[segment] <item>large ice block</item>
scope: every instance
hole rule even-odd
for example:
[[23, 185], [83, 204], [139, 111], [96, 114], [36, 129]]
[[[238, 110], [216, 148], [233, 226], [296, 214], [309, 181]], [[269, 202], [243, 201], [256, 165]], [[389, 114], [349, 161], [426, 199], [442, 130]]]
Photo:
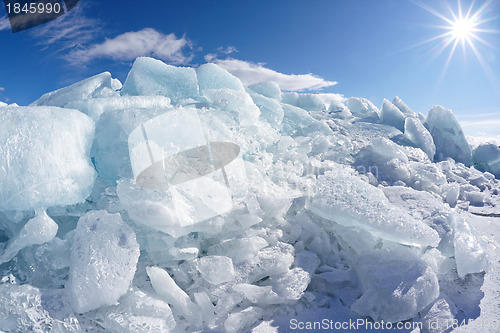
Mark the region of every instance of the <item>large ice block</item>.
[[480, 170], [489, 172], [493, 174], [500, 179], [500, 148], [497, 144], [490, 143], [479, 145], [473, 152], [472, 158], [475, 167]]
[[347, 101], [346, 105], [353, 116], [360, 118], [367, 121], [377, 121], [380, 119], [379, 114], [379, 110], [372, 102], [365, 98], [355, 97], [350, 97]]
[[310, 202], [310, 208], [317, 215], [345, 226], [355, 226], [366, 230], [377, 237], [404, 244], [419, 246], [437, 246], [440, 239], [436, 231], [397, 207], [391, 204], [381, 189], [375, 187], [354, 176], [340, 172], [328, 172], [318, 178], [318, 184], [317, 189]]
[[264, 82], [256, 83], [249, 86], [248, 85], [248, 89], [254, 92], [269, 98], [276, 99], [274, 100], [281, 101], [282, 99], [282, 94], [280, 88], [278, 84], [272, 81], [266, 81]]
[[197, 78], [200, 92], [207, 89], [222, 89], [241, 90], [245, 90], [240, 80], [236, 77], [221, 67], [213, 63], [208, 63], [203, 65], [202, 65], [196, 69]]
[[159, 95], [169, 97], [175, 105], [183, 100], [191, 98], [196, 100], [199, 96], [199, 88], [195, 69], [186, 67], [177, 67], [166, 64], [159, 60], [145, 57], [140, 57], [135, 60], [132, 68], [129, 73], [121, 91], [121, 95], [144, 96], [148, 96]]
[[[170, 109], [169, 111], [142, 124], [132, 131], [128, 139], [131, 163], [135, 182], [139, 189], [119, 185], [119, 194], [134, 221], [176, 236], [183, 233], [180, 228], [186, 227], [230, 211], [236, 202], [245, 197], [247, 190], [246, 177], [239, 146], [225, 138], [223, 133], [209, 127], [200, 118], [196, 109], [186, 108]], [[144, 205], [158, 205], [158, 209], [150, 210], [156, 214], [146, 214], [145, 210], [136, 206], [137, 201], [146, 198]], [[151, 190], [161, 190], [161, 192], [147, 194]]]
[[462, 216], [456, 216], [453, 221], [454, 231], [454, 241], [455, 257], [458, 275], [463, 278], [470, 273], [477, 273], [486, 271], [489, 266], [489, 259], [485, 245], [476, 233]]
[[418, 118], [417, 113], [416, 113], [405, 103], [397, 96], [396, 96], [393, 101], [392, 104], [393, 104], [406, 116], [404, 117], [409, 117]]
[[53, 107], [7, 107], [0, 109], [0, 178], [2, 182], [0, 189], [0, 210], [25, 210], [50, 207], [56, 205], [68, 205], [83, 202], [90, 194], [95, 175], [90, 159], [89, 153], [94, 133], [94, 123], [92, 119], [78, 111]]
[[31, 104], [33, 106], [54, 106], [65, 107], [69, 102], [78, 101], [101, 97], [108, 97], [118, 95], [118, 93], [114, 91], [121, 88], [121, 83], [117, 80], [112, 78], [110, 72], [104, 72], [83, 80], [67, 87], [65, 87], [55, 91], [47, 93]]
[[97, 309], [105, 305], [114, 305], [120, 297], [127, 292], [134, 276], [139, 256], [139, 247], [133, 230], [124, 222], [119, 214], [111, 214], [105, 211], [92, 211], [80, 218], [75, 232], [73, 245], [71, 251], [71, 263], [68, 282], [66, 286], [67, 295], [73, 308], [76, 312], [81, 313]]
[[98, 98], [94, 98], [69, 102], [65, 107], [77, 109], [91, 117], [96, 123], [102, 114], [108, 112], [118, 111], [132, 109], [150, 109], [167, 108], [171, 107], [171, 102], [169, 98], [162, 96], [116, 96], [118, 97]]
[[405, 120], [405, 115], [394, 105], [386, 99], [384, 99], [382, 107], [380, 113], [381, 122], [388, 125], [392, 126], [404, 132]]
[[112, 180], [117, 180], [123, 177], [129, 178], [133, 177], [130, 161], [128, 145], [128, 138], [131, 132], [139, 125], [163, 113], [170, 108], [166, 109], [162, 107], [141, 108], [135, 107], [122, 109], [118, 107], [109, 110], [100, 117], [96, 124], [96, 129], [95, 138], [91, 150], [91, 154], [96, 170], [101, 177]]
[[423, 126], [419, 119], [415, 118], [406, 118], [404, 125], [404, 137], [413, 143], [417, 147], [422, 149], [429, 157], [432, 162], [436, 152], [436, 148], [432, 136], [428, 130]]
[[207, 89], [203, 91], [203, 95], [214, 108], [227, 112], [230, 116], [236, 118], [241, 125], [248, 125], [256, 123], [261, 112], [254, 102], [250, 95], [245, 91], [239, 91], [228, 89]]
[[277, 100], [270, 98], [264, 96], [256, 93], [251, 93], [251, 96], [256, 105], [260, 108], [261, 113], [261, 117], [268, 121], [274, 127], [279, 128], [283, 120], [284, 115], [284, 111], [282, 106]]
[[408, 251], [403, 248], [399, 251], [376, 250], [359, 258], [355, 266], [363, 289], [363, 295], [352, 305], [351, 309], [364, 316], [369, 316], [375, 321], [398, 322], [413, 318], [436, 299], [439, 295], [439, 289], [438, 278], [432, 269], [423, 261], [407, 253]]
[[439, 161], [445, 160], [446, 158], [450, 157], [459, 162], [469, 165], [471, 161], [472, 154], [471, 149], [466, 139], [461, 127], [452, 111], [439, 106], [434, 106], [429, 112], [427, 118], [427, 126], [433, 138], [436, 148], [436, 154], [435, 158]]

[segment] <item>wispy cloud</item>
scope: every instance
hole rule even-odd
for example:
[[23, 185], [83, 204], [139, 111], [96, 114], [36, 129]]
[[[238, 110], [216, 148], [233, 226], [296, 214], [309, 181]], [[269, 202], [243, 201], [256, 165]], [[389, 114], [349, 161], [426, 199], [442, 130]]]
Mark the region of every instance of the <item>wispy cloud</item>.
[[465, 134], [470, 136], [485, 137], [491, 138], [494, 137], [500, 139], [500, 110], [495, 111], [497, 112], [492, 112], [492, 110], [486, 110], [486, 112], [477, 112], [464, 115], [457, 115], [463, 130]]
[[6, 89], [4, 87], [0, 87], [0, 91], [4, 91]]
[[205, 55], [204, 59], [208, 62], [213, 62], [213, 61], [221, 56], [227, 57], [231, 54], [238, 52], [238, 50], [233, 46], [230, 46], [226, 47], [219, 47], [214, 51], [216, 52]]
[[337, 82], [325, 80], [313, 74], [284, 74], [265, 67], [262, 63], [257, 64], [233, 58], [223, 59], [212, 58], [210, 54], [204, 58], [208, 61], [211, 61], [224, 68], [231, 73], [236, 76], [242, 81], [244, 85], [250, 85], [258, 82], [267, 81], [273, 81], [277, 83], [283, 91], [294, 91], [317, 90], [337, 84]]
[[152, 56], [170, 63], [177, 64], [185, 64], [192, 60], [193, 55], [187, 54], [183, 51], [192, 49], [190, 41], [184, 36], [178, 39], [173, 33], [166, 35], [151, 28], [146, 28], [139, 31], [128, 32], [106, 40], [104, 42], [91, 45], [85, 48], [71, 51], [68, 56], [68, 60], [74, 64], [85, 64], [95, 59], [104, 58], [110, 58], [114, 60], [133, 60], [138, 57], [143, 56]]
[[58, 52], [81, 48], [92, 41], [102, 33], [102, 25], [97, 19], [93, 19], [86, 16], [85, 12], [88, 7], [81, 3], [66, 14], [48, 23], [30, 30], [31, 35], [36, 38], [37, 42], [46, 49], [53, 46], [57, 48]]
[[5, 16], [0, 18], [0, 31], [5, 30], [11, 29], [10, 28], [10, 23], [7, 16]]

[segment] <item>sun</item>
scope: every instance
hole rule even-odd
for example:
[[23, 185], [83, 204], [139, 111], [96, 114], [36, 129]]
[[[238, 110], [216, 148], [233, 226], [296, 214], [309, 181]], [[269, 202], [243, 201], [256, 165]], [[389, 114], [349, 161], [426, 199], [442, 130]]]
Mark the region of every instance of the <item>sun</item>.
[[485, 28], [488, 22], [493, 21], [500, 16], [491, 17], [487, 17], [487, 12], [493, 12], [494, 5], [493, 0], [487, 0], [483, 2], [481, 6], [476, 6], [476, 1], [472, 0], [470, 6], [464, 11], [461, 0], [457, 0], [457, 6], [454, 11], [448, 2], [448, 14], [444, 14], [420, 0], [412, 0], [415, 4], [442, 20], [444, 24], [432, 27], [437, 28], [443, 31], [441, 34], [413, 45], [411, 48], [430, 43], [438, 43], [439, 46], [433, 48], [435, 59], [447, 49], [450, 49], [448, 56], [441, 75], [443, 77], [459, 45], [461, 46], [464, 56], [471, 51], [480, 64], [487, 75], [491, 77], [492, 73], [477, 44], [482, 44], [493, 50], [497, 50], [497, 47], [486, 41], [483, 37], [486, 34], [500, 34], [499, 30]]
[[474, 22], [470, 19], [469, 19], [462, 18], [458, 19], [454, 22], [453, 23], [451, 27], [452, 32], [452, 36], [454, 39], [462, 41], [468, 39], [473, 36], [474, 30]]

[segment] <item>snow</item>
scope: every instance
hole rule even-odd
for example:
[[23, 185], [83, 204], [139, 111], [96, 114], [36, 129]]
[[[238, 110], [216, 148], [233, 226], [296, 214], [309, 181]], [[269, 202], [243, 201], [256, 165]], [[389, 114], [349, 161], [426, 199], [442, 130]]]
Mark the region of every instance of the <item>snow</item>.
[[[427, 117], [410, 109], [401, 99], [385, 100], [380, 112], [368, 99], [338, 95], [284, 92], [273, 82], [256, 83], [245, 89], [238, 79], [213, 63], [194, 68], [170, 66], [152, 58], [137, 58], [123, 86], [107, 72], [47, 94], [29, 107], [0, 105], [0, 273], [0, 331], [109, 332], [297, 332], [297, 324], [363, 322], [364, 326], [345, 332], [377, 332], [368, 325], [386, 323], [424, 326], [390, 330], [396, 332], [446, 332], [442, 327], [451, 321], [483, 320], [498, 324], [498, 258], [500, 183], [494, 175], [497, 146], [475, 145], [472, 153], [451, 110], [436, 106]], [[453, 331], [477, 332], [472, 322]], [[480, 331], [498, 332], [498, 326]]]

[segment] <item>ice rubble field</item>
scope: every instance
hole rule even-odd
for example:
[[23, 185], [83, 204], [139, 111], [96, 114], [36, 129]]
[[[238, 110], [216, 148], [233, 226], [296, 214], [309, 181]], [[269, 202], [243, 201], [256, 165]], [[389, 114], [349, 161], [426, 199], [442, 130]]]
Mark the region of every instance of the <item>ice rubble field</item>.
[[[123, 86], [106, 72], [43, 96], [28, 107], [0, 104], [0, 331], [12, 332], [164, 332], [205, 331], [238, 332], [250, 329], [288, 331], [288, 323], [274, 318], [296, 318], [306, 312], [319, 314], [332, 321], [364, 318], [394, 323], [402, 321], [424, 322], [421, 332], [443, 332], [449, 320], [477, 319], [494, 240], [478, 235], [470, 224], [472, 213], [494, 217], [499, 211], [500, 148], [488, 143], [471, 150], [452, 111], [436, 105], [426, 116], [411, 110], [401, 99], [385, 100], [380, 110], [367, 99], [330, 94], [302, 94], [281, 92], [277, 84], [265, 81], [245, 88], [237, 78], [212, 63], [195, 68], [172, 67], [152, 58], [137, 58]], [[176, 170], [189, 180], [158, 189], [139, 186], [138, 174], [154, 162], [165, 169], [167, 151], [173, 156], [184, 156], [188, 161]], [[185, 154], [190, 139], [198, 136], [207, 142], [229, 142], [239, 147], [234, 156], [218, 166], [212, 150], [207, 163], [213, 168], [206, 173], [194, 155]], [[157, 174], [149, 175], [144, 184], [155, 185]], [[134, 130], [145, 138], [142, 143], [133, 141]], [[439, 321], [438, 330], [427, 323]]]

